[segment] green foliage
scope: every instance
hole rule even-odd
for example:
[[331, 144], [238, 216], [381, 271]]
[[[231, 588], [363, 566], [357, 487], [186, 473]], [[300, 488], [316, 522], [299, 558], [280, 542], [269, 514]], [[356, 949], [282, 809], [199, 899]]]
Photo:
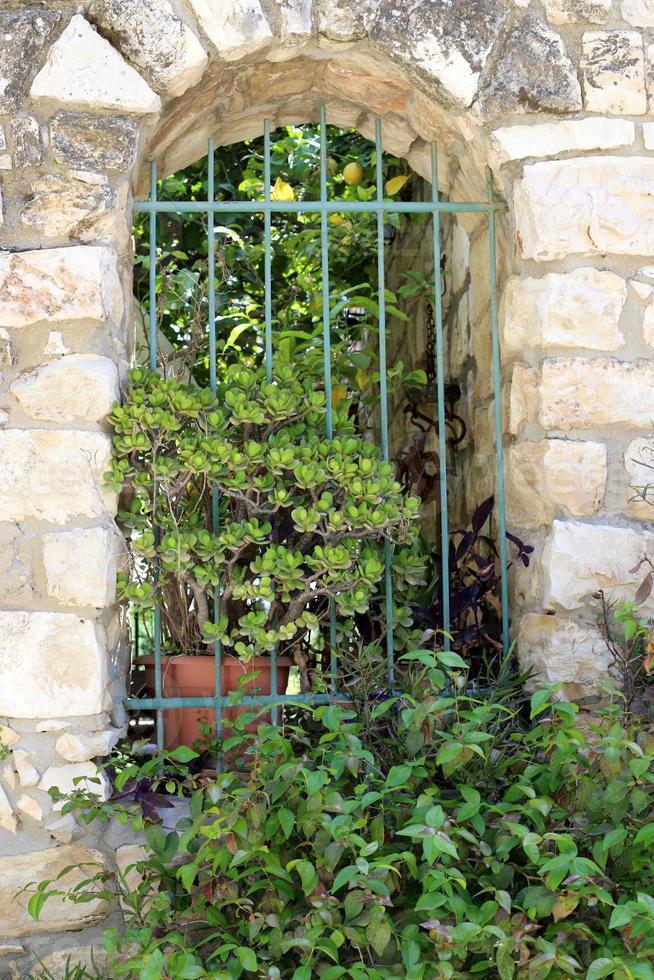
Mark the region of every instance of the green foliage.
[[[188, 816], [172, 831], [146, 823], [144, 858], [136, 863], [136, 884], [121, 883], [126, 910], [126, 929], [105, 931], [109, 977], [208, 977], [217, 980], [253, 976], [293, 980], [402, 977], [411, 980], [487, 977], [515, 980], [613, 977], [626, 980], [654, 978], [654, 902], [651, 897], [653, 827], [654, 737], [649, 731], [625, 730], [611, 711], [582, 723], [576, 705], [554, 701], [548, 691], [533, 695], [529, 719], [516, 712], [511, 699], [473, 698], [448, 683], [449, 672], [464, 669], [456, 654], [435, 656], [418, 650], [400, 664], [400, 671], [418, 665], [423, 674], [420, 695], [383, 701], [376, 708], [377, 725], [386, 727], [390, 758], [381, 759], [367, 748], [364, 731], [351, 713], [334, 706], [317, 709], [314, 737], [302, 729], [263, 727], [253, 736], [236, 729], [224, 746], [248, 740], [251, 763], [248, 773], [225, 772], [191, 792]], [[87, 894], [106, 888], [106, 876], [99, 874]], [[107, 804], [76, 802], [97, 815]], [[140, 810], [134, 809], [135, 826], [144, 827]]]

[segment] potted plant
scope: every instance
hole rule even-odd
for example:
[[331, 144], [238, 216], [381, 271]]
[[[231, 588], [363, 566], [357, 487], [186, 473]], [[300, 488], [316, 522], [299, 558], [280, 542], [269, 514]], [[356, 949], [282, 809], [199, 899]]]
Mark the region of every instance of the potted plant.
[[[226, 368], [215, 392], [140, 368], [132, 370], [125, 402], [112, 410], [113, 458], [108, 483], [122, 493], [119, 519], [132, 555], [129, 572], [120, 574], [119, 596], [141, 608], [161, 607], [163, 692], [165, 696], [214, 695], [214, 644], [220, 640], [223, 656], [223, 695], [239, 687], [247, 693], [270, 691], [271, 653], [277, 651], [279, 693], [285, 691], [292, 663], [297, 666], [302, 691], [313, 690], [330, 683], [329, 609], [346, 625], [367, 612], [384, 579], [384, 543], [411, 545], [417, 536], [418, 499], [402, 493], [391, 464], [384, 462], [373, 444], [355, 434], [346, 399], [339, 400], [333, 411], [334, 439], [325, 439], [326, 402], [323, 387], [309, 366], [278, 361], [268, 382], [263, 370], [238, 364]], [[198, 711], [165, 712], [166, 739], [170, 747], [197, 734]], [[241, 709], [226, 708], [226, 717]]]

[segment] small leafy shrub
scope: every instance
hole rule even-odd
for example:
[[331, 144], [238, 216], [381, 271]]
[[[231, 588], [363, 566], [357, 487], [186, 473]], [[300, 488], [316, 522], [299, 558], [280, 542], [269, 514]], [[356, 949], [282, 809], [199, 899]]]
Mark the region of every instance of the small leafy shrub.
[[[334, 705], [315, 710], [318, 732], [312, 737], [299, 728], [261, 727], [256, 737], [235, 729], [223, 747], [248, 739], [253, 764], [247, 773], [223, 772], [206, 785], [187, 786], [190, 814], [172, 832], [144, 818], [141, 809], [127, 800], [101, 803], [78, 792], [65, 805], [90, 820], [117, 814], [144, 829], [146, 845], [135, 879], [121, 881], [126, 927], [104, 933], [108, 978], [282, 978], [292, 980], [401, 977], [410, 980], [481, 977], [520, 980], [615, 977], [624, 980], [654, 978], [654, 900], [651, 896], [654, 832], [654, 736], [648, 730], [626, 729], [609, 709], [593, 723], [572, 704], [553, 701], [548, 690], [535, 694], [525, 717], [508, 698], [474, 698], [449, 683], [449, 672], [466, 667], [456, 654], [433, 655], [418, 650], [401, 663], [423, 672], [420, 694], [379, 702], [374, 720], [392, 726], [392, 753], [382, 761], [364, 745], [356, 717]], [[112, 888], [112, 879], [100, 874], [69, 898], [77, 902]], [[59, 888], [56, 882], [41, 882], [31, 900], [34, 913]], [[139, 775], [128, 765], [124, 781]], [[171, 758], [177, 768], [183, 760], [178, 752]]]

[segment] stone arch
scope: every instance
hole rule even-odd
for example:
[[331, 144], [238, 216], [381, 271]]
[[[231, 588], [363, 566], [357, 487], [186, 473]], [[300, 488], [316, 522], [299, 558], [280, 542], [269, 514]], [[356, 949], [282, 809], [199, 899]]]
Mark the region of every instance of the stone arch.
[[514, 608], [521, 619], [523, 662], [574, 695], [597, 691], [606, 663], [590, 600], [598, 584], [626, 596], [635, 583], [629, 570], [652, 543], [648, 509], [630, 500], [629, 483], [642, 480], [639, 458], [654, 419], [654, 203], [654, 124], [645, 120], [654, 54], [645, 34], [654, 16], [646, 0], [454, 0], [442, 5], [395, 0], [87, 0], [47, 5], [25, 0], [0, 12], [0, 180], [3, 203], [0, 264], [0, 734], [11, 753], [0, 769], [0, 938], [12, 940], [11, 955], [21, 969], [67, 941], [51, 934], [93, 923], [107, 913], [102, 903], [46, 912], [37, 927], [11, 898], [25, 881], [95, 857], [110, 862], [109, 841], [87, 837], [52, 807], [46, 789], [95, 772], [94, 758], [107, 752], [119, 734], [124, 650], [114, 599], [115, 570], [122, 550], [113, 525], [115, 502], [102, 486], [110, 445], [103, 421], [126, 370], [131, 264], [129, 229], [131, 197], [142, 191], [145, 164], [152, 154], [169, 170], [202, 156], [207, 134], [226, 142], [256, 134], [265, 114], [278, 123], [310, 117], [320, 100], [365, 132], [372, 114], [381, 112], [386, 132], [420, 174], [427, 141], [440, 143], [442, 191], [463, 200], [483, 193], [483, 164], [491, 162], [499, 192], [509, 204], [502, 251], [506, 276], [503, 307], [510, 520], [537, 545], [533, 568], [514, 580]]

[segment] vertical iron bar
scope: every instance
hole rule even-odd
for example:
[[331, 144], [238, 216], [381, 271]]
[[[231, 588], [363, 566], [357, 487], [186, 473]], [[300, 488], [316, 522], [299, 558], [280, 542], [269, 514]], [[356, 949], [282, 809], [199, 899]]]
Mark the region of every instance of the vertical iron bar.
[[[495, 420], [498, 519], [499, 527], [499, 546], [501, 570], [501, 598], [503, 647], [505, 652], [509, 649], [509, 608], [508, 585], [504, 466], [503, 451], [503, 418], [501, 384], [501, 361], [498, 322], [498, 305], [496, 259], [496, 218], [495, 211], [491, 209], [488, 214], [490, 308], [492, 339], [492, 356]], [[490, 204], [494, 199], [492, 171], [487, 167], [486, 174], [487, 199]]]
[[[157, 195], [157, 170], [156, 161], [152, 160], [150, 167], [150, 200], [156, 206], [150, 216], [150, 230], [149, 251], [150, 255], [149, 278], [149, 353], [150, 369], [155, 372], [157, 368], [157, 310], [156, 287], [156, 259], [157, 213], [156, 209]], [[161, 618], [160, 599], [158, 595], [153, 612], [153, 627], [155, 674], [155, 698], [162, 698], [161, 652]], [[164, 742], [164, 727], [163, 710], [159, 708], [156, 711], [156, 739], [158, 748], [162, 750]], [[157, 564], [154, 571], [155, 592], [158, 592], [159, 570]], [[157, 487], [155, 479], [153, 487], [155, 517]], [[155, 546], [159, 541], [159, 530], [155, 528]]]
[[[384, 461], [389, 462], [388, 412], [386, 333], [385, 259], [384, 224], [384, 213], [380, 206], [377, 212], [377, 264], [379, 371], [380, 377], [380, 424], [381, 448]], [[384, 540], [384, 593], [385, 601], [387, 677], [390, 693], [394, 687], [394, 637], [393, 612], [392, 567], [391, 563], [392, 553], [390, 541]], [[375, 123], [376, 198], [379, 205], [384, 202], [383, 168], [382, 125], [381, 119], [377, 117]]]
[[436, 143], [432, 143], [431, 154], [433, 221], [434, 289], [434, 319], [437, 381], [437, 413], [438, 423], [441, 545], [442, 604], [443, 610], [444, 650], [450, 650], [450, 593], [449, 570], [449, 543], [446, 439], [444, 386], [445, 382], [441, 282], [441, 263], [440, 222], [437, 149]]
[[[333, 437], [331, 354], [330, 297], [328, 234], [327, 189], [327, 139], [325, 106], [320, 107], [320, 191], [321, 251], [322, 305], [324, 361], [324, 381], [326, 404], [326, 437], [330, 441]], [[334, 601], [330, 598], [329, 607], [329, 627], [331, 690], [332, 694], [336, 693], [337, 660], [336, 651], [336, 611]]]

